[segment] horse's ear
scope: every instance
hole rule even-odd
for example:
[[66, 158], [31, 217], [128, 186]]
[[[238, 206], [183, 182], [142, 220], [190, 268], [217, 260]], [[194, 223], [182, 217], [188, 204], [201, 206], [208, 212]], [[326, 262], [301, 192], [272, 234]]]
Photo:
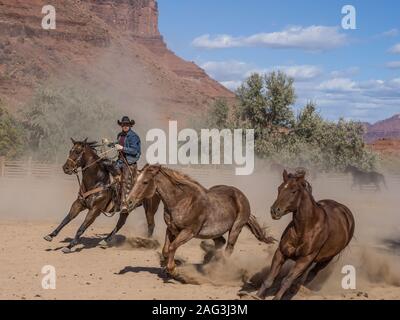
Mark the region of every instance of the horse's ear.
[[288, 170], [284, 169], [283, 174], [283, 178], [284, 182], [287, 182], [289, 180], [289, 176], [287, 171]]
[[83, 142], [84, 145], [88, 144], [87, 143], [88, 138], [85, 138]]
[[70, 138], [72, 143], [73, 143], [75, 146], [76, 142], [72, 137]]

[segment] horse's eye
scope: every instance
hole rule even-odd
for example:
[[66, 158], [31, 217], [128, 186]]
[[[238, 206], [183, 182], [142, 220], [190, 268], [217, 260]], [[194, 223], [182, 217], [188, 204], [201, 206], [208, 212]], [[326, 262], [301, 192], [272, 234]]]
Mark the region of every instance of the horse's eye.
[[144, 181], [143, 183], [144, 185], [148, 185], [150, 183], [148, 181]]
[[298, 192], [298, 190], [294, 190], [293, 192], [292, 190], [292, 194], [294, 194]]

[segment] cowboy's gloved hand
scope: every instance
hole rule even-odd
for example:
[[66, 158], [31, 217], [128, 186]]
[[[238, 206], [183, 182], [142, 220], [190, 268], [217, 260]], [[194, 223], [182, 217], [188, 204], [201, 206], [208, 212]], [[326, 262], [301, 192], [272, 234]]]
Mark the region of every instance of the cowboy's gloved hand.
[[115, 147], [117, 151], [121, 151], [125, 148], [124, 147], [118, 144], [115, 146]]

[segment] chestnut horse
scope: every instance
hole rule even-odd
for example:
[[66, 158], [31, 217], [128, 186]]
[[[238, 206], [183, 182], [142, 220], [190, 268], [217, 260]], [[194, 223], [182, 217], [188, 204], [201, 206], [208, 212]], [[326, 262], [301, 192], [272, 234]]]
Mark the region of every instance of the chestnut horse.
[[269, 274], [257, 293], [257, 297], [263, 299], [267, 290], [272, 286], [284, 263], [289, 259], [294, 260], [295, 264], [283, 280], [279, 290], [273, 299], [280, 300], [295, 281], [307, 285], [342, 251], [347, 247], [353, 237], [355, 225], [354, 218], [351, 211], [345, 206], [333, 200], [324, 200], [317, 202], [313, 198], [310, 186], [305, 179], [305, 172], [299, 172], [295, 175], [288, 174], [286, 170], [282, 173], [284, 182], [279, 186], [277, 199], [271, 208], [271, 215], [274, 220], [278, 220], [289, 213], [293, 213], [293, 219], [284, 232], [278, 248], [275, 253]]
[[243, 227], [247, 226], [259, 241], [271, 244], [275, 239], [265, 236], [264, 232], [253, 215], [251, 215], [249, 200], [240, 190], [229, 186], [217, 186], [207, 189], [186, 175], [174, 170], [157, 165], [146, 165], [142, 170], [128, 198], [134, 205], [157, 194], [159, 195], [164, 205], [164, 217], [167, 227], [164, 247], [162, 251], [162, 256], [167, 262], [167, 272], [172, 276], [177, 276], [174, 258], [176, 250], [193, 238], [204, 239], [213, 239], [217, 249], [221, 248], [226, 242], [223, 235], [229, 231], [228, 241], [225, 249], [228, 256], [232, 253], [236, 242]]
[[[95, 148], [95, 142], [79, 141], [75, 141], [71, 139], [73, 146], [70, 151], [69, 156], [63, 167], [64, 172], [71, 176], [78, 168], [82, 168], [82, 179], [80, 195], [73, 203], [68, 214], [54, 231], [44, 237], [45, 241], [52, 241], [66, 225], [78, 216], [83, 210], [88, 210], [86, 217], [73, 239], [68, 246], [63, 248], [63, 253], [70, 253], [72, 249], [79, 243], [80, 238], [85, 231], [95, 220], [100, 214], [106, 212], [108, 213], [113, 212], [114, 206], [113, 188], [111, 182], [110, 173], [97, 154]], [[154, 229], [154, 217], [160, 203], [160, 199], [156, 196], [150, 199], [147, 199], [139, 204], [144, 206], [148, 223], [148, 235], [151, 236]], [[107, 244], [126, 222], [129, 212], [121, 212], [119, 219], [115, 228], [106, 238], [103, 243]], [[88, 196], [82, 196], [83, 191]]]

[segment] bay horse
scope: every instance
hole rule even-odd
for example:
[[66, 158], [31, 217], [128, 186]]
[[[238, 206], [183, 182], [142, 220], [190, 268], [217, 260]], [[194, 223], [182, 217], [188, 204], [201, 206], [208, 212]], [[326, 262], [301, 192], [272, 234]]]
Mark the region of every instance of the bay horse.
[[375, 185], [376, 191], [380, 191], [381, 190], [380, 186], [381, 182], [386, 188], [387, 189], [386, 181], [384, 175], [374, 171], [368, 172], [361, 170], [354, 166], [350, 165], [348, 166], [347, 166], [344, 172], [347, 173], [351, 173], [353, 180], [352, 189], [357, 186], [361, 189], [363, 186], [370, 185]]
[[344, 205], [332, 200], [315, 201], [308, 183], [305, 179], [305, 172], [299, 172], [295, 174], [288, 174], [286, 169], [283, 173], [283, 182], [278, 189], [278, 196], [271, 208], [271, 215], [274, 220], [278, 220], [287, 214], [293, 213], [293, 219], [283, 233], [279, 246], [274, 255], [269, 273], [257, 294], [257, 298], [264, 299], [267, 289], [271, 288], [283, 265], [289, 259], [296, 262], [282, 282], [279, 290], [273, 299], [280, 300], [296, 281], [300, 280], [301, 284], [307, 285], [316, 277], [319, 272], [329, 265], [332, 260], [348, 246], [354, 234], [355, 224], [352, 212]]
[[241, 191], [233, 187], [220, 185], [207, 189], [190, 177], [179, 172], [159, 165], [146, 165], [138, 176], [137, 180], [128, 197], [128, 201], [132, 201], [133, 205], [158, 194], [164, 205], [164, 217], [167, 227], [164, 246], [162, 252], [162, 256], [167, 263], [166, 268], [168, 273], [173, 277], [178, 275], [176, 269], [174, 258], [176, 250], [193, 238], [204, 239], [213, 239], [216, 249], [221, 248], [227, 243], [223, 235], [229, 232], [227, 244], [225, 250], [227, 256], [233, 252], [235, 244], [243, 227], [247, 226], [258, 240], [270, 244], [276, 240], [271, 237], [267, 237], [255, 217], [251, 214], [249, 201]]
[[[110, 173], [95, 149], [95, 142], [80, 141], [76, 141], [71, 138], [73, 145], [69, 153], [69, 157], [63, 166], [64, 173], [70, 175], [77, 172], [78, 168], [82, 168], [82, 182], [78, 197], [73, 203], [69, 212], [56, 229], [48, 235], [43, 238], [47, 241], [52, 241], [66, 225], [79, 215], [84, 210], [88, 210], [85, 220], [79, 228], [73, 240], [62, 251], [65, 253], [70, 253], [73, 247], [79, 243], [80, 238], [85, 231], [95, 220], [101, 213], [110, 213], [114, 211], [114, 192], [111, 182]], [[155, 195], [154, 197], [147, 199], [138, 205], [143, 205], [145, 209], [148, 226], [148, 235], [151, 236], [154, 229], [154, 217], [160, 203], [160, 199]], [[120, 212], [119, 219], [115, 228], [105, 239], [106, 243], [109, 243], [113, 237], [122, 227], [126, 222], [129, 212]]]

